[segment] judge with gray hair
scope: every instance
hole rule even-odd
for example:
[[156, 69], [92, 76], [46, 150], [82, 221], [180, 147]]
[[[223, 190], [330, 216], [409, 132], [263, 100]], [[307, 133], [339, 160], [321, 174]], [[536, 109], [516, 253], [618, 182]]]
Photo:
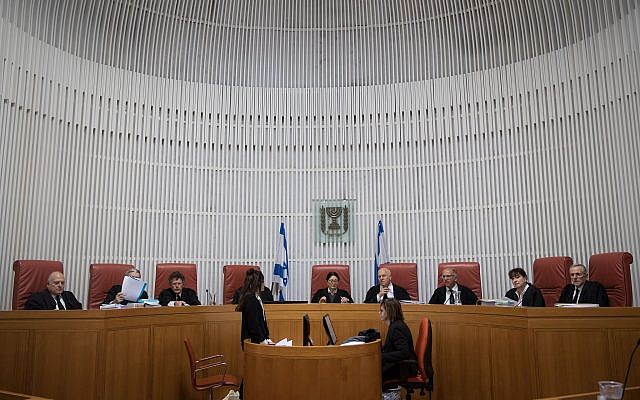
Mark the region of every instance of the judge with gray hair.
[[602, 284], [596, 281], [590, 281], [588, 278], [588, 272], [586, 267], [582, 264], [574, 264], [569, 270], [571, 280], [571, 284], [566, 285], [562, 292], [558, 301], [560, 303], [589, 304], [597, 304], [601, 307], [609, 307], [609, 302], [608, 297], [605, 289]]

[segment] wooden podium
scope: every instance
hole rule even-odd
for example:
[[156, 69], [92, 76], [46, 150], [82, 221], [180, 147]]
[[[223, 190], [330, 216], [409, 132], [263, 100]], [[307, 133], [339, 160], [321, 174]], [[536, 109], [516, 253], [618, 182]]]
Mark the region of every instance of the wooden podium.
[[249, 400], [276, 399], [288, 399], [322, 400], [331, 399], [381, 399], [381, 344], [379, 340], [371, 343], [348, 346], [311, 346], [307, 347], [297, 346], [289, 347], [244, 343], [244, 364], [245, 368], [244, 385], [244, 399]]

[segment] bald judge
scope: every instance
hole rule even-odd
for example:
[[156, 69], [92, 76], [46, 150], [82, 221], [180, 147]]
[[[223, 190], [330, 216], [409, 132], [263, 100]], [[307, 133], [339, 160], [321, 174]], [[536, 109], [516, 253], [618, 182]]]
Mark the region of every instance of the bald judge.
[[378, 278], [379, 284], [372, 287], [367, 291], [364, 303], [380, 303], [383, 299], [394, 298], [399, 301], [404, 300], [411, 300], [407, 290], [400, 286], [391, 282], [391, 273], [389, 269], [384, 267], [378, 269]]
[[64, 274], [55, 270], [48, 277], [46, 289], [40, 292], [33, 292], [25, 304], [25, 310], [65, 310], [82, 309], [82, 305], [76, 298], [72, 292], [64, 290], [65, 282]]

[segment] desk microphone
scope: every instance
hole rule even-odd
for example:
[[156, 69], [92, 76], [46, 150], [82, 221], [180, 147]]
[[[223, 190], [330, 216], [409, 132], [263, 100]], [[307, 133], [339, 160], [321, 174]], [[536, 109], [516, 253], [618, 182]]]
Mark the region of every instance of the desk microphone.
[[622, 390], [622, 395], [620, 399], [622, 400], [624, 397], [625, 391], [627, 384], [629, 374], [634, 354], [640, 345], [640, 339], [638, 339], [637, 343], [633, 351], [632, 351], [628, 366], [627, 368], [625, 377]]
[[212, 301], [212, 297], [210, 292], [209, 289], [205, 289], [206, 294], [207, 298], [207, 305], [211, 305], [214, 304], [215, 306], [215, 300]]

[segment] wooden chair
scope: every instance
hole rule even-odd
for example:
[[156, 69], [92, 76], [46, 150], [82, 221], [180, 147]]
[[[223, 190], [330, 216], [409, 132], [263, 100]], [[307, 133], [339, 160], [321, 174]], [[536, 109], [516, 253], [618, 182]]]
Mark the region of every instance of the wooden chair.
[[392, 278], [392, 282], [401, 286], [406, 289], [412, 301], [417, 301], [419, 298], [419, 289], [417, 271], [417, 263], [388, 263], [380, 265], [380, 267], [384, 267], [390, 270]]
[[[213, 391], [214, 389], [226, 386], [238, 388], [240, 384], [240, 379], [233, 375], [226, 373], [227, 365], [223, 360], [223, 355], [214, 355], [205, 357], [200, 359], [196, 359], [193, 350], [190, 340], [185, 337], [184, 342], [188, 355], [190, 364], [192, 385], [195, 390], [200, 391], [208, 390], [208, 400], [213, 400]], [[217, 374], [200, 376], [202, 372], [216, 367], [217, 372], [223, 372]]]
[[311, 291], [309, 299], [311, 299], [317, 290], [327, 287], [326, 275], [330, 272], [337, 272], [339, 279], [338, 288], [347, 291], [351, 296], [350, 274], [349, 265], [339, 264], [318, 264], [312, 266], [311, 275]]
[[630, 266], [633, 262], [633, 256], [627, 252], [612, 252], [592, 255], [589, 260], [589, 279], [600, 282], [605, 288], [609, 299], [609, 305], [612, 307], [631, 307], [633, 302], [631, 273]]
[[447, 268], [452, 268], [456, 270], [457, 274], [457, 280], [459, 284], [466, 286], [474, 292], [478, 299], [482, 298], [482, 289], [480, 267], [479, 262], [443, 262], [438, 265], [438, 286], [444, 285], [444, 282], [442, 278], [442, 271]]
[[87, 303], [88, 309], [99, 309], [111, 287], [122, 283], [125, 273], [132, 268], [136, 268], [132, 265], [128, 264], [96, 264], [90, 264], [90, 272], [88, 296], [88, 301]]
[[63, 263], [59, 261], [39, 260], [16, 260], [13, 265], [14, 274], [14, 280], [12, 306], [12, 310], [20, 310], [24, 309], [24, 305], [29, 297], [34, 292], [38, 292], [44, 290], [47, 286], [47, 280], [50, 274], [55, 271], [63, 272]]
[[197, 282], [197, 269], [196, 264], [186, 263], [164, 263], [156, 265], [156, 273], [154, 297], [158, 298], [161, 291], [169, 287], [168, 279], [171, 273], [175, 271], [181, 272], [185, 277], [184, 287], [192, 289], [198, 293]]
[[261, 270], [260, 266], [246, 265], [223, 265], [223, 304], [232, 304], [232, 300], [234, 296], [235, 291], [242, 288], [246, 275], [247, 271], [254, 269], [259, 271]]
[[565, 286], [571, 282], [569, 274], [569, 269], [573, 263], [573, 258], [566, 256], [561, 256], [557, 257], [547, 257], [534, 260], [533, 267], [533, 283], [541, 292], [544, 298], [546, 307], [552, 307], [557, 303], [561, 293]]

